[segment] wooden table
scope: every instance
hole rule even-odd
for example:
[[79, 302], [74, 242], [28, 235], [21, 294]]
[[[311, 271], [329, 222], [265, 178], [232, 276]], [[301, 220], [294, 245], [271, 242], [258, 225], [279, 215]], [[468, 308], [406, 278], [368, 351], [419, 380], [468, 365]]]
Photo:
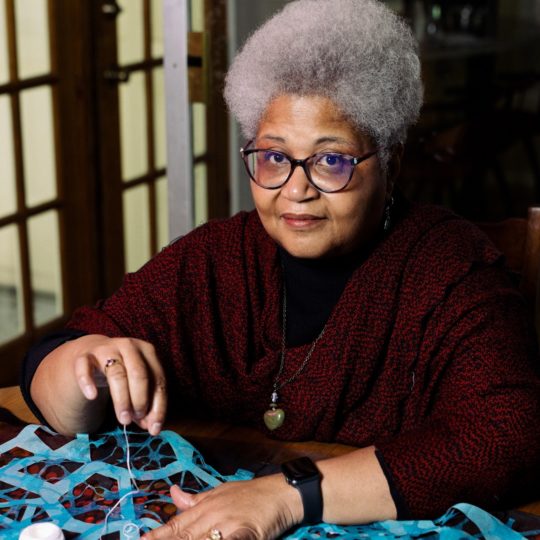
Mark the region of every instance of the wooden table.
[[[306, 442], [290, 442], [276, 441], [253, 429], [230, 425], [217, 421], [205, 421], [188, 419], [169, 421], [164, 427], [183, 436], [203, 454], [205, 461], [224, 474], [228, 474], [239, 468], [246, 468], [260, 475], [277, 470], [280, 463], [298, 456], [307, 455], [313, 459], [321, 459], [340, 455], [353, 451], [354, 447], [336, 443]], [[18, 387], [0, 388], [0, 408], [6, 409], [20, 420], [30, 424], [39, 422], [25, 403]]]
[[[233, 474], [237, 468], [244, 468], [259, 474], [277, 471], [280, 463], [297, 456], [307, 455], [314, 459], [319, 459], [336, 456], [352, 451], [354, 447], [335, 443], [303, 442], [284, 442], [270, 439], [263, 434], [252, 429], [228, 425], [221, 422], [211, 422], [192, 420], [177, 420], [169, 422], [165, 427], [182, 435], [202, 453], [206, 462], [224, 474]], [[38, 421], [25, 404], [18, 387], [0, 388], [0, 408], [6, 409], [18, 419], [28, 423], [34, 423]], [[521, 510], [540, 516], [540, 500], [519, 508]]]

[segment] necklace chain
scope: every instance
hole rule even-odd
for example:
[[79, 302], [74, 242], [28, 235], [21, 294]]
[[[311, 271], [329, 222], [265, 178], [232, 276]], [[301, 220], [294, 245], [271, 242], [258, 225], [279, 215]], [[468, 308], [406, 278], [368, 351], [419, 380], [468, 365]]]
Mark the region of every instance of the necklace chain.
[[302, 363], [296, 371], [287, 379], [280, 384], [279, 379], [284, 368], [286, 352], [286, 332], [287, 310], [287, 300], [286, 289], [284, 285], [283, 294], [282, 323], [281, 357], [279, 369], [274, 381], [273, 388], [274, 394], [288, 384], [294, 381], [303, 371], [307, 365], [318, 342], [325, 333], [326, 325], [323, 328], [312, 344]]
[[279, 380], [284, 369], [286, 352], [286, 333], [287, 311], [287, 300], [285, 284], [284, 283], [283, 294], [282, 333], [281, 348], [281, 357], [278, 372], [273, 383], [273, 389], [271, 397], [271, 402], [268, 409], [264, 414], [263, 418], [268, 429], [273, 430], [282, 426], [285, 418], [285, 413], [283, 409], [279, 408], [278, 401], [279, 400], [278, 391], [288, 384], [292, 382], [303, 372], [307, 365], [318, 342], [325, 333], [326, 324], [313, 342], [303, 361], [297, 370], [288, 378], [280, 383]]

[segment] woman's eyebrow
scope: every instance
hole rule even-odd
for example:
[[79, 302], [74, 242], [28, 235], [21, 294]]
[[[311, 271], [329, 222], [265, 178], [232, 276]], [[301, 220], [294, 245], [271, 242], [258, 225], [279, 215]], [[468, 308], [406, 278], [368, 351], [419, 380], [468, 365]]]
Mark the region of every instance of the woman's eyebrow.
[[264, 135], [260, 137], [257, 137], [257, 140], [269, 140], [284, 143], [286, 142], [285, 138], [277, 136], [271, 135]]
[[332, 143], [338, 143], [347, 144], [352, 146], [355, 144], [351, 141], [340, 137], [332, 136], [325, 136], [318, 138], [315, 142], [315, 144]]
[[[324, 136], [320, 137], [314, 141], [314, 144], [335, 143], [339, 143], [351, 145], [354, 145], [354, 143], [347, 139], [335, 136]], [[278, 136], [268, 134], [257, 138], [260, 140], [269, 140], [284, 143], [286, 142], [285, 138]]]

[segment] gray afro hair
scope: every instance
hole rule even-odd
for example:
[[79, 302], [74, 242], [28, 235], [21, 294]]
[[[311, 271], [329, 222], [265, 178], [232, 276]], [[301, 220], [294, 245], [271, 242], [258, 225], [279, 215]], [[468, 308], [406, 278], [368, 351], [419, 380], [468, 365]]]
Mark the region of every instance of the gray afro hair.
[[240, 124], [244, 135], [251, 139], [256, 135], [259, 123], [271, 99], [283, 94], [324, 96], [332, 100], [356, 128], [370, 135], [381, 149], [388, 149], [395, 144], [405, 142], [407, 130], [417, 119], [422, 102], [423, 92], [416, 41], [406, 23], [379, 0], [298, 0], [288, 4], [251, 35], [235, 58], [227, 74], [224, 95], [229, 108]]

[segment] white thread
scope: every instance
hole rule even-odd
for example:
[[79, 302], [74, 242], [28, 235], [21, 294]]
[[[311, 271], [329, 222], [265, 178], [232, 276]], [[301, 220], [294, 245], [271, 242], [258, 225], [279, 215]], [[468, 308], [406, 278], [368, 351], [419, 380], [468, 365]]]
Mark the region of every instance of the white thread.
[[138, 526], [133, 523], [128, 523], [123, 527], [122, 531], [127, 540], [130, 540], [131, 538], [135, 538], [135, 536], [138, 532]]
[[126, 446], [126, 462], [128, 471], [132, 485], [138, 490], [139, 489], [135, 478], [131, 470], [130, 458], [130, 448], [128, 438], [126, 425], [124, 423], [123, 429]]
[[[121, 503], [125, 499], [129, 496], [136, 494], [140, 491], [131, 469], [130, 459], [131, 459], [129, 442], [128, 438], [126, 425], [124, 425], [123, 430], [126, 447], [126, 464], [131, 483], [135, 489], [123, 495], [113, 506], [107, 513], [104, 520], [102, 535], [103, 536], [107, 531], [108, 518]], [[126, 540], [135, 539], [135, 535], [138, 531], [138, 527], [133, 523], [128, 523], [123, 526], [122, 532]]]
[[123, 495], [113, 506], [106, 515], [105, 517], [104, 524], [104, 533], [106, 532], [108, 519], [110, 515], [115, 509], [118, 505], [120, 505], [123, 500], [129, 496], [136, 494], [139, 491], [133, 490]]

